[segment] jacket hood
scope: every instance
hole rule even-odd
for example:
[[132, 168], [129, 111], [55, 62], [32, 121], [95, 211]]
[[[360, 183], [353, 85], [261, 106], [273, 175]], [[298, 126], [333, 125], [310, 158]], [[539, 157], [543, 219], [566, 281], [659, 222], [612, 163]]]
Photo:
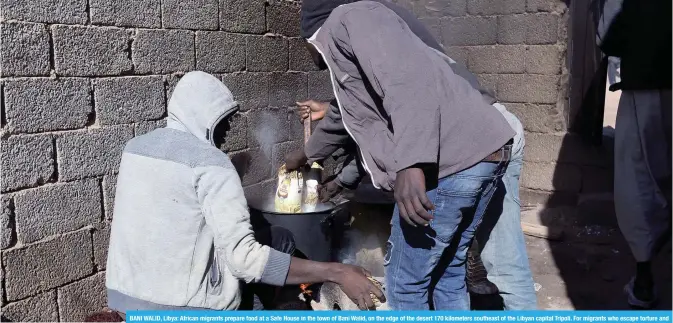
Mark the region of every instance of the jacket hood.
[[177, 84], [170, 99], [168, 106], [168, 116], [167, 127], [187, 132], [208, 143], [215, 145], [212, 134], [214, 129], [221, 121], [235, 113], [239, 108], [231, 92], [222, 82], [212, 75], [198, 71], [186, 73]]

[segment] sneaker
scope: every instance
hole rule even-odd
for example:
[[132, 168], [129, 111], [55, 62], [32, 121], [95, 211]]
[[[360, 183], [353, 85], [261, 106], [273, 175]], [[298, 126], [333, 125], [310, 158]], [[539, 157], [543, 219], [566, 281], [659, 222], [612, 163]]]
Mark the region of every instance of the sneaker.
[[651, 309], [656, 306], [657, 300], [656, 289], [653, 288], [652, 293], [653, 296], [651, 300], [644, 300], [638, 299], [635, 295], [634, 290], [634, 286], [635, 278], [634, 276], [624, 288], [624, 291], [627, 295], [627, 300], [629, 305], [636, 308], [641, 309]]

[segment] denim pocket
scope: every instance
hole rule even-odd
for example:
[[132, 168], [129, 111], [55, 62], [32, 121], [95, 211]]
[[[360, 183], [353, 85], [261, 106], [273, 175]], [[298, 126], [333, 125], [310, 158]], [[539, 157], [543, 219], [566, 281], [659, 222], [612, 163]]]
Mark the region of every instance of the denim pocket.
[[449, 185], [444, 185], [437, 188], [437, 195], [441, 196], [456, 197], [476, 197], [480, 195], [483, 190], [486, 183], [492, 180], [492, 177], [466, 176], [454, 176], [450, 181]]
[[386, 252], [384, 256], [384, 266], [386, 266], [390, 263], [391, 259], [392, 253], [394, 246], [393, 242], [390, 240], [388, 240], [386, 244]]

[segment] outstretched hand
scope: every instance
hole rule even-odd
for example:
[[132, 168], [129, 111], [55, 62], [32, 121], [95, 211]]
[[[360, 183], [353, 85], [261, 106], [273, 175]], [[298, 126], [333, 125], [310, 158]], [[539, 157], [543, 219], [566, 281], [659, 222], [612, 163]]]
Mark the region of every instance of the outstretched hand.
[[324, 117], [329, 106], [329, 102], [323, 102], [312, 100], [307, 100], [309, 101], [297, 102], [296, 101], [297, 107], [294, 109], [301, 119], [302, 123], [308, 117], [310, 112], [311, 117], [311, 121], [315, 121], [320, 120]]
[[339, 273], [335, 282], [340, 285], [343, 292], [356, 304], [357, 304], [360, 310], [375, 309], [374, 301], [370, 298], [372, 293], [379, 301], [384, 302], [386, 301], [384, 293], [368, 278], [372, 275], [361, 267], [344, 264], [340, 264]]

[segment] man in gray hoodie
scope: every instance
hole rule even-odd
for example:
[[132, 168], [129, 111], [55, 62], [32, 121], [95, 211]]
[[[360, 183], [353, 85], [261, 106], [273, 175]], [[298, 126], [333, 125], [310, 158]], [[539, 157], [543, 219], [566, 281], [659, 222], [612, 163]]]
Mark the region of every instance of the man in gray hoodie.
[[130, 140], [125, 146], [119, 171], [107, 263], [106, 281], [109, 308], [122, 313], [132, 310], [197, 309], [229, 310], [238, 308], [241, 302], [241, 283], [261, 283], [274, 286], [292, 285], [330, 281], [339, 284], [347, 295], [364, 310], [373, 306], [370, 293], [385, 300], [380, 290], [370, 282], [363, 268], [337, 263], [322, 263], [300, 259], [258, 242], [255, 237], [266, 236], [269, 243], [284, 251], [292, 251], [292, 241], [283, 230], [272, 230], [260, 235], [252, 232], [247, 205], [239, 177], [227, 155], [216, 147], [216, 141], [228, 128], [228, 118], [239, 109], [228, 88], [212, 75], [201, 72], [189, 72], [178, 82], [168, 106], [168, 126]]

